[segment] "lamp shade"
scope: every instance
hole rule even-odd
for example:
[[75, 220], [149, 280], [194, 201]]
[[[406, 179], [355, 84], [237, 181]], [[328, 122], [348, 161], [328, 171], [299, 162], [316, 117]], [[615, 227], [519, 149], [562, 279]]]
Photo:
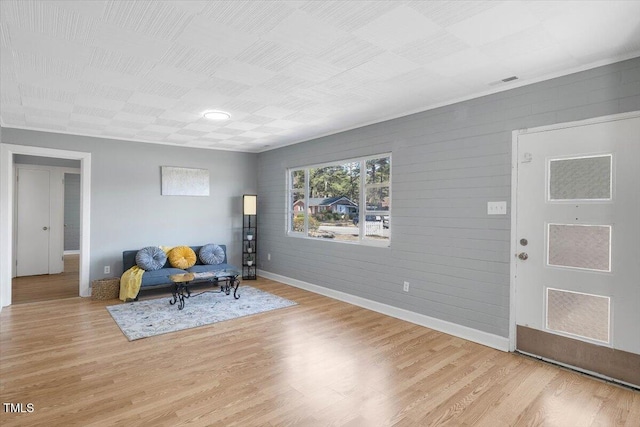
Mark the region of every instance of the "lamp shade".
[[256, 215], [257, 211], [257, 195], [243, 195], [243, 214], [246, 215]]

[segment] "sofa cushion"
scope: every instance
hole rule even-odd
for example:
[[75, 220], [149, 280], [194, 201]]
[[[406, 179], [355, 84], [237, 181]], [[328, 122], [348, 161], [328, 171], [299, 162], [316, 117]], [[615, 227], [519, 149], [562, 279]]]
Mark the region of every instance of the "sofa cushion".
[[140, 268], [146, 271], [153, 271], [161, 269], [166, 263], [167, 257], [164, 251], [160, 248], [156, 246], [150, 246], [142, 249], [137, 252], [135, 257], [136, 265]]
[[182, 269], [186, 269], [196, 264], [197, 258], [194, 250], [187, 246], [177, 246], [170, 250], [168, 255], [169, 261], [172, 267]]
[[223, 263], [225, 259], [225, 253], [223, 249], [219, 245], [213, 244], [206, 244], [200, 249], [199, 254], [199, 258], [202, 264], [215, 265]]

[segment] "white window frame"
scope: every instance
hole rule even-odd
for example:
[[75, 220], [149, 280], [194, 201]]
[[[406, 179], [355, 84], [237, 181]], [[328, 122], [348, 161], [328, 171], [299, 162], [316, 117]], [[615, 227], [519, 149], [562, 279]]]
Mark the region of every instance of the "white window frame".
[[[286, 171], [286, 225], [286, 234], [290, 237], [300, 238], [338, 243], [383, 247], [389, 247], [391, 243], [392, 189], [392, 153], [381, 153], [362, 157], [354, 158], [289, 168]], [[322, 168], [356, 162], [360, 163], [360, 175], [358, 209], [359, 220], [358, 225], [359, 232], [357, 241], [346, 241], [309, 237], [308, 232], [309, 214], [308, 210], [309, 202], [309, 170], [317, 168]], [[293, 231], [293, 225], [294, 212], [293, 207], [293, 194], [301, 190], [292, 188], [292, 176], [294, 171], [304, 171], [304, 210], [305, 216], [303, 231]], [[366, 237], [364, 227], [366, 214], [380, 214], [389, 217], [389, 239], [374, 239]], [[373, 159], [380, 159], [389, 157], [389, 182], [383, 183], [366, 184], [366, 162]], [[366, 190], [370, 188], [389, 187], [389, 211], [366, 211]]]

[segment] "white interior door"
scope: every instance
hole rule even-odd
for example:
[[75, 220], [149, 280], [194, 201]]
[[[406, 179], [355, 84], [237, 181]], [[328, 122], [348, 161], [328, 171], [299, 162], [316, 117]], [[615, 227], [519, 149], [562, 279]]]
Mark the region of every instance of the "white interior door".
[[[594, 346], [584, 347], [597, 352], [603, 347], [622, 351], [623, 357], [635, 365], [640, 348], [640, 117], [622, 119], [518, 135], [516, 245], [518, 258], [516, 262], [516, 322], [518, 332], [516, 348], [537, 349], [532, 352], [563, 362], [562, 357], [583, 342]], [[521, 326], [553, 335], [548, 342], [544, 336], [533, 339], [539, 343], [521, 343]], [[611, 361], [599, 361], [596, 365], [605, 365]], [[594, 364], [585, 368], [594, 372]], [[568, 363], [580, 365], [580, 360]], [[620, 378], [627, 382], [638, 381]], [[569, 338], [558, 341], [559, 337]]]
[[16, 272], [17, 276], [25, 276], [45, 274], [49, 274], [50, 214], [50, 172], [46, 170], [23, 168], [17, 168], [17, 243]]

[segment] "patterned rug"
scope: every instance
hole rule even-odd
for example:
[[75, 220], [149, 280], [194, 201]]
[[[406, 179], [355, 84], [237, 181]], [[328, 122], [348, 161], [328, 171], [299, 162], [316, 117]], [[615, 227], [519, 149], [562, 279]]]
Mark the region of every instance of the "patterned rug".
[[213, 293], [209, 292], [198, 295], [192, 294], [191, 298], [185, 300], [185, 308], [179, 311], [177, 305], [169, 305], [170, 297], [120, 304], [106, 307], [126, 337], [131, 341], [143, 338], [196, 327], [291, 306], [297, 303], [249, 286], [241, 286], [238, 290], [240, 298], [236, 300], [233, 296], [222, 293]]

